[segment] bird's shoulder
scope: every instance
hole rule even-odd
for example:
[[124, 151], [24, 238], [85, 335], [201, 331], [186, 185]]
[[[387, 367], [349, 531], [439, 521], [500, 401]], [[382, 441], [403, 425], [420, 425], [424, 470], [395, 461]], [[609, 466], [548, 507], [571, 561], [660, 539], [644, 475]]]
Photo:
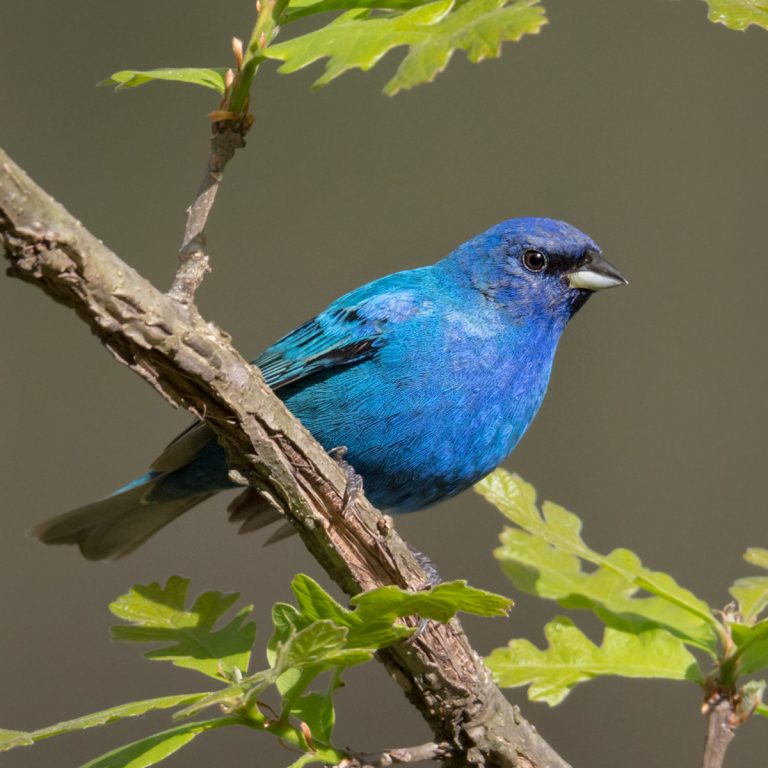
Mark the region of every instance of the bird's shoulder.
[[254, 361], [271, 387], [277, 389], [329, 368], [348, 365], [374, 357], [387, 342], [392, 331], [431, 311], [431, 282], [428, 267], [393, 274], [353, 290], [333, 302], [322, 312], [276, 342]]

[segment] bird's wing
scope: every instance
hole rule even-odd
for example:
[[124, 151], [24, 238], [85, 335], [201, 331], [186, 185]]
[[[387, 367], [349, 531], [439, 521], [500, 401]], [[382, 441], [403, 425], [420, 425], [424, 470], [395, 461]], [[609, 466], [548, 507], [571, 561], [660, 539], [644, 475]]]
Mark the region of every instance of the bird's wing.
[[214, 437], [214, 433], [206, 423], [201, 421], [195, 421], [172, 440], [157, 459], [151, 463], [150, 469], [159, 473], [170, 472], [185, 466], [190, 463], [201, 449]]
[[261, 371], [268, 385], [276, 390], [328, 369], [353, 364], [374, 357], [386, 338], [386, 316], [371, 316], [364, 305], [352, 306], [333, 306], [298, 328], [274, 344], [254, 361]]
[[[386, 343], [388, 333], [394, 325], [405, 321], [423, 311], [425, 305], [409, 284], [413, 275], [422, 270], [413, 270], [408, 273], [395, 274], [359, 288], [334, 302], [324, 311], [278, 341], [253, 361], [260, 369], [267, 383], [275, 391], [328, 369], [355, 364], [373, 358]], [[205, 444], [213, 438], [213, 431], [203, 422], [195, 422], [173, 440], [151, 466], [154, 471], [163, 472], [172, 471], [188, 464]]]

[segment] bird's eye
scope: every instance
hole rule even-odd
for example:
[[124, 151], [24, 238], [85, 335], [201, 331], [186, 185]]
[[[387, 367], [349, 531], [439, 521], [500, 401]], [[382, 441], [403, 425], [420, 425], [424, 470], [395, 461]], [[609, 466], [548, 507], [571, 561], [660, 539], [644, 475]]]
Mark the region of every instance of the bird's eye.
[[526, 250], [523, 256], [523, 263], [526, 269], [532, 272], [541, 272], [547, 267], [547, 257], [542, 252], [535, 250]]

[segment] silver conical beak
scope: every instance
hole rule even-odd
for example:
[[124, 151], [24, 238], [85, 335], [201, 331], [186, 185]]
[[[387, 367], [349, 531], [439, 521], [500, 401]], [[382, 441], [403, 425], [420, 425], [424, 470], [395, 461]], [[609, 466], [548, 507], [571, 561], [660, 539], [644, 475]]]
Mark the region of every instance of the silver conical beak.
[[569, 285], [574, 288], [595, 291], [628, 284], [628, 282], [612, 264], [595, 251], [588, 251], [584, 259], [578, 268], [567, 275]]

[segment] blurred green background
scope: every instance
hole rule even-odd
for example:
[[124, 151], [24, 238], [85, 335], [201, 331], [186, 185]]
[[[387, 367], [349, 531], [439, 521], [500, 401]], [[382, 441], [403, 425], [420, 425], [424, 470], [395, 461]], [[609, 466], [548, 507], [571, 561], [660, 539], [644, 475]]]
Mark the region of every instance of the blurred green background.
[[[764, 435], [768, 424], [765, 325], [768, 35], [759, 30], [739, 34], [706, 22], [706, 6], [697, 0], [546, 1], [551, 23], [541, 35], [505, 47], [502, 59], [474, 66], [459, 56], [436, 82], [389, 100], [380, 94], [397, 56], [370, 74], [349, 74], [319, 93], [308, 89], [320, 70], [279, 77], [270, 66], [259, 74], [253, 95], [254, 131], [229, 170], [208, 231], [214, 270], [198, 293], [202, 313], [229, 331], [242, 352], [251, 357], [340, 294], [381, 274], [432, 262], [469, 237], [510, 216], [543, 215], [567, 219], [593, 236], [632, 284], [593, 299], [564, 337], [546, 405], [507, 465], [584, 518], [586, 539], [599, 550], [628, 546], [715, 605], [725, 605], [731, 580], [750, 571], [740, 558], [747, 545], [768, 545]], [[289, 595], [289, 578], [300, 569], [326, 582], [297, 539], [263, 550], [261, 535], [237, 536], [223, 513], [227, 499], [218, 496], [168, 528], [132, 557], [109, 565], [87, 563], [71, 548], [46, 548], [24, 535], [40, 519], [100, 497], [139, 474], [190, 416], [172, 410], [133, 374], [116, 364], [74, 316], [31, 287], [2, 278], [2, 474], [0, 727], [28, 729], [136, 698], [200, 688], [193, 674], [141, 659], [137, 648], [109, 643], [107, 603], [134, 584], [184, 574], [196, 589], [238, 590], [255, 603], [261, 642], [269, 635], [268, 607]], [[247, 36], [254, 9], [248, 0], [6, 1], [0, 5], [0, 146], [127, 261], [160, 286], [170, 285], [187, 206], [198, 184], [207, 152], [207, 111], [216, 107], [216, 95], [189, 87], [158, 84], [116, 95], [93, 84], [122, 67], [228, 64], [231, 35]], [[586, 684], [554, 711], [511, 693], [524, 712], [575, 767], [698, 766], [704, 731], [698, 688], [688, 684], [607, 681]], [[503, 519], [471, 492], [436, 508], [398, 521], [400, 533], [435, 560], [442, 575], [511, 594], [491, 555]], [[378, 664], [351, 672], [339, 702], [338, 744], [365, 751], [421, 743], [430, 734]], [[168, 722], [162, 716], [55, 740], [2, 757], [9, 767], [73, 766]], [[169, 761], [168, 766], [209, 766], [214, 760], [269, 768], [288, 764], [293, 757], [261, 736], [235, 730], [208, 734]], [[483, 653], [515, 634], [543, 643], [541, 628], [558, 607], [521, 596], [509, 620], [466, 621], [472, 640]], [[747, 768], [765, 765], [768, 723], [750, 722], [738, 733], [727, 764]]]

